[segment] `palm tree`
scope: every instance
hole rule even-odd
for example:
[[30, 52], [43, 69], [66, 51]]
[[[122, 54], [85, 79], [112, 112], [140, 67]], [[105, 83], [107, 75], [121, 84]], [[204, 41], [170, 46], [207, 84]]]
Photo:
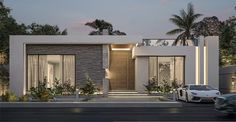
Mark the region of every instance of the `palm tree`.
[[195, 20], [201, 16], [203, 15], [201, 14], [195, 14], [194, 12], [194, 8], [192, 4], [190, 2], [187, 7], [187, 13], [184, 9], [180, 10], [180, 15], [175, 15], [177, 14], [172, 15], [173, 17], [169, 19], [171, 22], [175, 24], [178, 28], [172, 30], [168, 32], [167, 31], [167, 35], [172, 35], [179, 34], [176, 39], [172, 45], [177, 45], [180, 40], [180, 44], [184, 45], [182, 46], [187, 46], [188, 44], [187, 40], [193, 40], [194, 38], [192, 31], [196, 25]]

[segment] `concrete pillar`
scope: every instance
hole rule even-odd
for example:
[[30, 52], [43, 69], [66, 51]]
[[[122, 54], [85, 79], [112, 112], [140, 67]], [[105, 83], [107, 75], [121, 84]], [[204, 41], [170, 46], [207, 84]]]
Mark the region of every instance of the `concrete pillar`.
[[103, 80], [103, 95], [106, 96], [108, 95], [109, 89], [109, 80], [105, 78]]
[[103, 95], [107, 96], [109, 91], [109, 78], [108, 80], [109, 76], [109, 59], [110, 61], [109, 57], [110, 53], [109, 55], [109, 45], [103, 45], [103, 52], [102, 50], [103, 54], [103, 63], [102, 61], [103, 65], [103, 69], [105, 70], [105, 75], [103, 81]]
[[206, 81], [205, 82], [210, 85], [213, 86], [213, 87], [218, 89], [219, 87], [219, 37], [217, 36], [209, 36], [205, 38], [206, 54], [206, 65], [207, 63], [205, 70], [206, 68], [206, 78], [205, 76]]
[[205, 75], [204, 70], [204, 45], [205, 41], [203, 36], [202, 35], [199, 39], [198, 48], [198, 61], [199, 65], [198, 66], [199, 77], [198, 80], [199, 78], [198, 84], [204, 84], [204, 73]]
[[21, 95], [25, 94], [26, 90], [26, 77], [25, 79], [26, 74], [26, 70], [24, 65], [25, 63], [26, 58], [25, 49], [25, 45], [21, 43], [17, 42], [16, 38], [13, 43], [13, 40], [11, 36], [10, 37], [10, 63], [10, 79], [9, 84], [10, 84], [9, 88], [11, 92], [14, 92], [17, 96], [21, 96]]
[[144, 84], [145, 86], [148, 82], [148, 57], [136, 57], [135, 62], [135, 90], [140, 93], [144, 93], [146, 92], [145, 89]]
[[109, 68], [109, 45], [103, 45], [103, 52], [102, 50], [103, 54], [103, 63], [102, 61], [103, 65], [103, 69], [105, 69]]

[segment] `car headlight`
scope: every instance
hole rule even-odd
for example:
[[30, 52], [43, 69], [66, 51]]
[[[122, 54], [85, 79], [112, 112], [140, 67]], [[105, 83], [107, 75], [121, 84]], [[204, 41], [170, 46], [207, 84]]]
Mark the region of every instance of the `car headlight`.
[[218, 95], [220, 95], [220, 92], [215, 93]]
[[196, 95], [198, 94], [194, 92], [190, 92], [192, 93], [191, 94]]

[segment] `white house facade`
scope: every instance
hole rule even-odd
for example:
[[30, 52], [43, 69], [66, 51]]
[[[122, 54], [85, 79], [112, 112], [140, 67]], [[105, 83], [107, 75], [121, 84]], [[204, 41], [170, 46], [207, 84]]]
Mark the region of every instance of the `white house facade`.
[[170, 43], [174, 40], [148, 39], [142, 39], [142, 37], [136, 36], [21, 36], [15, 35], [17, 36], [10, 36], [10, 90], [19, 95], [25, 94], [31, 87], [36, 87], [40, 81], [47, 80], [47, 87], [52, 87], [55, 79], [59, 80], [62, 82], [69, 82], [73, 85], [80, 87], [85, 85], [86, 75], [89, 75], [99, 88], [103, 94], [108, 94], [109, 91], [135, 91], [141, 93], [146, 93], [144, 85], [148, 83], [149, 80], [153, 80], [160, 84], [165, 81], [170, 84], [174, 81], [180, 85], [187, 84], [208, 84], [216, 88], [219, 88], [219, 50], [218, 45], [219, 41], [218, 36], [200, 37], [198, 46], [171, 46]]

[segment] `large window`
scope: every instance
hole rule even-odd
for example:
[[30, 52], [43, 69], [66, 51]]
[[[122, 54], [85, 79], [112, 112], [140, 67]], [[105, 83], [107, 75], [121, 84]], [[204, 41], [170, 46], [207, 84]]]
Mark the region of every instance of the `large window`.
[[149, 79], [155, 81], [159, 84], [165, 81], [169, 83], [169, 85], [172, 85], [173, 80], [174, 81], [179, 85], [184, 84], [184, 57], [149, 57]]
[[27, 89], [28, 91], [31, 87], [35, 87], [39, 84], [38, 83], [46, 80], [47, 84], [47, 87], [52, 87], [55, 80], [60, 80], [58, 81], [62, 83], [65, 82], [70, 82], [70, 84], [74, 86], [75, 84], [75, 55], [28, 55], [27, 58], [27, 64], [28, 62], [27, 69]]

